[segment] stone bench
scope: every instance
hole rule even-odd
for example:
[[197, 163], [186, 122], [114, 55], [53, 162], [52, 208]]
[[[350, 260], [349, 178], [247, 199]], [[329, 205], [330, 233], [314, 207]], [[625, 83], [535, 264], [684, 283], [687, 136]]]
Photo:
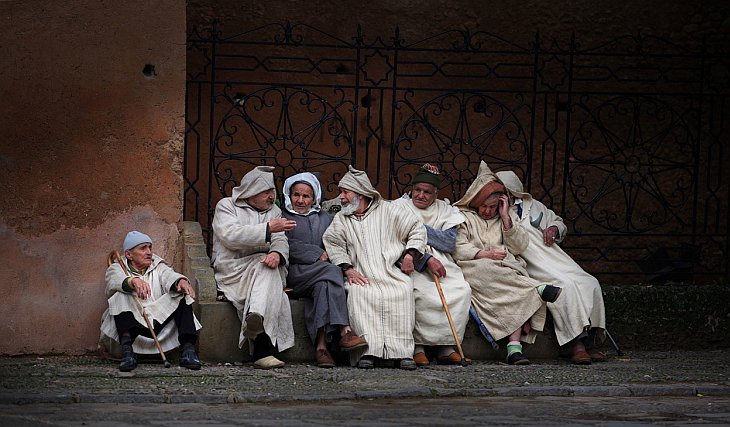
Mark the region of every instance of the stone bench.
[[[241, 324], [235, 309], [231, 303], [216, 301], [216, 285], [200, 226], [197, 222], [184, 222], [183, 239], [184, 252], [183, 271], [194, 283], [199, 296], [196, 311], [203, 326], [199, 340], [199, 351], [201, 359], [209, 363], [222, 362], [241, 362], [249, 359], [248, 349], [238, 349], [238, 340]], [[290, 300], [295, 338], [295, 345], [278, 356], [283, 360], [289, 362], [312, 362], [314, 354], [314, 346], [307, 333], [304, 321], [304, 303], [299, 300]], [[498, 350], [494, 350], [481, 334], [476, 323], [470, 318], [462, 345], [466, 356], [476, 360], [504, 360], [506, 356], [506, 343], [503, 339]], [[528, 358], [539, 359], [548, 359], [558, 357], [559, 347], [553, 333], [548, 330], [539, 335], [535, 344], [524, 346], [524, 353]]]

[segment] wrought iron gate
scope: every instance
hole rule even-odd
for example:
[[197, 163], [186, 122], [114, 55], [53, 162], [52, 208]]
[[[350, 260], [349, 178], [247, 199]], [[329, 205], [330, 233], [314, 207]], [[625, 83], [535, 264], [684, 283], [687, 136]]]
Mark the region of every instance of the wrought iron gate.
[[595, 47], [581, 47], [574, 36], [565, 44], [543, 41], [537, 33], [533, 42], [524, 47], [487, 32], [449, 31], [413, 43], [402, 39], [397, 29], [391, 38], [367, 38], [360, 27], [348, 38], [327, 34], [306, 24], [271, 24], [226, 37], [215, 26], [206, 32], [195, 31], [189, 35], [186, 102], [184, 219], [199, 221], [208, 235], [215, 205], [256, 164], [274, 165], [279, 185], [289, 175], [304, 170], [319, 170], [328, 197], [336, 197], [336, 183], [350, 164], [367, 171], [378, 190], [391, 199], [406, 191], [412, 174], [423, 162], [438, 164], [447, 176], [439, 196], [455, 200], [467, 188], [483, 159], [494, 170], [513, 169], [531, 193], [564, 217], [570, 231], [564, 247], [584, 268], [606, 282], [693, 277], [701, 282], [726, 277], [730, 268], [728, 242], [730, 185], [728, 181], [728, 99], [730, 76], [726, 38], [710, 37], [680, 44], [644, 35], [619, 37]]

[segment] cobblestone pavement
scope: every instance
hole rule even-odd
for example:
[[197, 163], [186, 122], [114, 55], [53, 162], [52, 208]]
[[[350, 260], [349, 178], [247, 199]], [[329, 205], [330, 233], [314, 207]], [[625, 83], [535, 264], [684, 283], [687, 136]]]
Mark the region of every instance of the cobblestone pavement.
[[289, 364], [285, 368], [269, 371], [253, 369], [250, 365], [206, 365], [199, 371], [190, 371], [176, 366], [166, 369], [158, 362], [142, 363], [133, 373], [119, 373], [116, 363], [91, 356], [75, 357], [0, 357], [0, 425], [194, 425], [331, 425], [335, 424], [362, 425], [571, 425], [637, 425], [730, 424], [730, 358], [725, 351], [683, 352], [632, 352], [589, 366], [573, 366], [566, 359], [538, 361], [529, 366], [515, 367], [493, 361], [477, 362], [470, 366], [431, 366], [412, 371], [384, 368], [369, 370], [341, 367], [322, 369], [306, 364]]

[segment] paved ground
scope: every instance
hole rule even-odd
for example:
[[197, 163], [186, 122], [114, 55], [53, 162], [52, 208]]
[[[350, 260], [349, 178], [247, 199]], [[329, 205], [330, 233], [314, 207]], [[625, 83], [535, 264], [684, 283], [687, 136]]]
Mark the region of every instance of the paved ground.
[[687, 424], [730, 425], [730, 353], [724, 351], [684, 352], [628, 352], [624, 357], [612, 357], [608, 362], [589, 366], [572, 366], [565, 360], [537, 361], [532, 365], [523, 367], [508, 366], [494, 361], [476, 363], [466, 368], [457, 366], [431, 366], [413, 371], [390, 369], [361, 370], [345, 367], [322, 369], [306, 364], [296, 364], [272, 371], [255, 370], [249, 365], [206, 365], [201, 371], [190, 371], [174, 366], [166, 370], [160, 363], [145, 363], [130, 374], [119, 373], [115, 363], [92, 357], [41, 357], [0, 358], [0, 425], [209, 425], [424, 425], [596, 425], [682, 425]]

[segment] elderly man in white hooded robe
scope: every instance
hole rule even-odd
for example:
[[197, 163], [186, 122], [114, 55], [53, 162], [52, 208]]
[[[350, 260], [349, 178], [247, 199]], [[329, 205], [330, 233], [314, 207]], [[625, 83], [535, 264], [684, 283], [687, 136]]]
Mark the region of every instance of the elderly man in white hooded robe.
[[[594, 348], [597, 340], [603, 340], [606, 320], [603, 297], [600, 285], [597, 279], [581, 268], [559, 245], [567, 235], [567, 228], [562, 218], [553, 211], [524, 191], [523, 183], [513, 171], [501, 171], [496, 173], [497, 178], [502, 182], [515, 199], [512, 208], [519, 220], [524, 225], [531, 242], [520, 255], [526, 262], [526, 268], [530, 277], [541, 281], [572, 282], [578, 291], [579, 303], [564, 308], [559, 312], [570, 312], [571, 316], [567, 318], [553, 316], [557, 330], [586, 330], [573, 343], [573, 362], [587, 364], [591, 361], [606, 361], [606, 355]], [[571, 303], [569, 298], [561, 298], [553, 304], [562, 305]], [[572, 328], [563, 323], [570, 322], [575, 324]]]
[[272, 346], [281, 352], [293, 346], [294, 340], [290, 303], [284, 291], [289, 250], [287, 239], [284, 232], [294, 229], [296, 222], [281, 218], [281, 210], [273, 203], [277, 195], [271, 166], [258, 166], [244, 176], [239, 186], [233, 188], [231, 197], [221, 199], [217, 204], [212, 225], [213, 231], [212, 261], [218, 288], [235, 307], [242, 322], [239, 343], [241, 349], [246, 341], [250, 342], [255, 367], [265, 369], [283, 367], [285, 363], [274, 356]]
[[376, 359], [397, 360], [401, 369], [417, 369], [412, 357], [414, 348], [413, 332], [414, 320], [413, 280], [410, 276], [421, 257], [427, 241], [426, 231], [418, 217], [382, 198], [372, 185], [366, 173], [350, 166], [348, 171], [339, 182], [341, 209], [322, 238], [331, 263], [341, 267], [346, 277], [345, 285], [348, 292], [348, 311], [353, 332], [367, 340], [367, 347], [350, 352], [351, 363], [365, 369], [374, 367]]
[[455, 203], [465, 217], [465, 222], [459, 225], [455, 252], [453, 256], [472, 288], [472, 307], [496, 341], [509, 335], [507, 363], [517, 365], [530, 364], [529, 360], [523, 355], [521, 342], [533, 343], [536, 336], [535, 331], [542, 331], [546, 320], [546, 307], [543, 301], [554, 302], [561, 294], [563, 289], [530, 278], [525, 269], [525, 263], [519, 255], [529, 243], [526, 232], [514, 213], [510, 211], [506, 190], [486, 164], [482, 160], [477, 176], [462, 198]]
[[[438, 170], [434, 166], [426, 164], [413, 176], [411, 192], [394, 201], [395, 205], [402, 206], [421, 218], [428, 235], [428, 243], [425, 256], [431, 256], [426, 262], [437, 263], [434, 274], [440, 277], [443, 293], [457, 333], [458, 340], [462, 342], [468, 320], [471, 292], [470, 285], [465, 280], [461, 270], [450, 255], [455, 250], [457, 226], [466, 220], [462, 214], [446, 200], [438, 200], [438, 185], [442, 182]], [[414, 360], [418, 366], [428, 365], [429, 361], [426, 355], [426, 347], [434, 347], [436, 351], [436, 360], [441, 364], [453, 364], [461, 362], [461, 356], [454, 350], [455, 338], [451, 329], [431, 271], [413, 273], [416, 321], [414, 331], [415, 348], [414, 353]]]

